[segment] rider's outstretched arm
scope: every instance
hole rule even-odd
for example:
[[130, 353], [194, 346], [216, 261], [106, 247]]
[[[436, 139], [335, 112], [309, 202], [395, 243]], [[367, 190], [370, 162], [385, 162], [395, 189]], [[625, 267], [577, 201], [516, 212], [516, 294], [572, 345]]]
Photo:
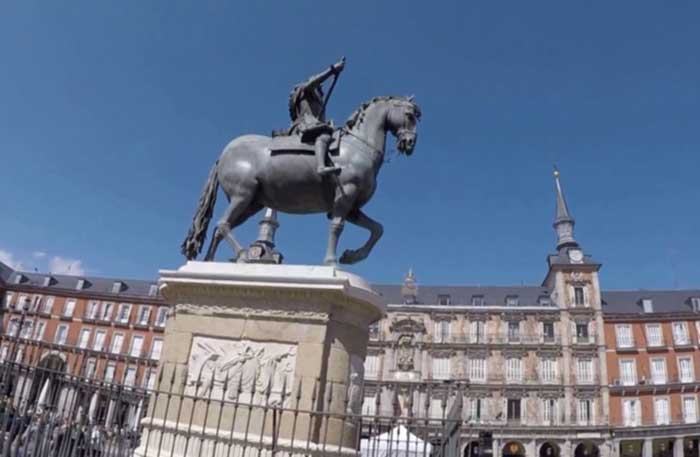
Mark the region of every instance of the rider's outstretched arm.
[[326, 70], [320, 73], [309, 78], [304, 84], [307, 88], [313, 88], [321, 84], [327, 80], [331, 76], [339, 73], [343, 70], [345, 63], [345, 59], [343, 58], [337, 63], [331, 66]]

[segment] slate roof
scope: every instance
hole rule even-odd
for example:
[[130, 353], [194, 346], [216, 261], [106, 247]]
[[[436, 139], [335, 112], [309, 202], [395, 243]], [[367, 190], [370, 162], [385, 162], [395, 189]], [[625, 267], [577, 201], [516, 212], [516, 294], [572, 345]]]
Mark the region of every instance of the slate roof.
[[[83, 277], [67, 275], [60, 275], [45, 273], [23, 272], [14, 271], [0, 262], [0, 275], [6, 268], [9, 272], [5, 281], [8, 284], [26, 285], [45, 288], [45, 281], [47, 277], [51, 277], [51, 284], [49, 287], [53, 290], [59, 290], [67, 292], [80, 292], [113, 295], [122, 297], [149, 297], [149, 293], [152, 285], [157, 283], [157, 281], [153, 281], [129, 279], [107, 278], [88, 276]], [[114, 283], [118, 281], [122, 283], [120, 292], [114, 294], [113, 289]], [[81, 290], [76, 289], [79, 280], [84, 280], [84, 286]], [[17, 282], [20, 276], [20, 282]]]
[[[472, 297], [481, 295], [484, 299], [484, 306], [506, 306], [506, 296], [518, 296], [518, 306], [540, 306], [539, 297], [549, 297], [549, 291], [546, 287], [534, 286], [425, 286], [418, 285], [418, 293], [415, 305], [438, 305], [438, 295], [449, 295], [451, 306], [467, 305], [472, 306]], [[374, 290], [381, 294], [388, 304], [404, 304], [405, 301], [401, 294], [401, 285], [386, 285], [378, 284], [372, 286]]]
[[690, 298], [695, 297], [700, 297], [700, 289], [688, 289], [684, 290], [648, 290], [626, 291], [602, 291], [603, 313], [637, 314], [643, 314], [643, 310], [641, 304], [641, 299], [652, 299], [653, 313], [691, 312], [692, 310]]
[[7, 282], [9, 282], [10, 277], [14, 271], [13, 269], [1, 262], [0, 263], [0, 283]]

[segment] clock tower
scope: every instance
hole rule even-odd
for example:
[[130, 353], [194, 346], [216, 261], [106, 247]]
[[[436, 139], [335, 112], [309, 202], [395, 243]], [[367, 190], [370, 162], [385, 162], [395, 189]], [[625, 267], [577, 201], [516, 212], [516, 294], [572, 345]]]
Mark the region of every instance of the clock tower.
[[[562, 188], [559, 171], [555, 170], [556, 211], [553, 225], [556, 235], [556, 253], [547, 257], [548, 271], [542, 285], [549, 289], [554, 304], [561, 309], [559, 330], [561, 335], [562, 353], [562, 368], [565, 403], [565, 416], [573, 422], [594, 425], [604, 425], [608, 423], [608, 401], [607, 372], [601, 298], [598, 272], [601, 265], [585, 254], [574, 236], [574, 220], [570, 213]], [[602, 432], [592, 440], [603, 444], [607, 438]]]

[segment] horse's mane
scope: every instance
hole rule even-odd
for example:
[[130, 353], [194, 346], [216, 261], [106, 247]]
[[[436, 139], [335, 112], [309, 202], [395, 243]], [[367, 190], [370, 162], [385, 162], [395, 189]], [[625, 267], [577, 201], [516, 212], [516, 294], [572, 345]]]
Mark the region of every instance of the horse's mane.
[[384, 101], [390, 101], [394, 100], [399, 101], [404, 101], [412, 104], [416, 112], [416, 117], [420, 120], [421, 112], [419, 106], [414, 101], [412, 97], [407, 97], [390, 95], [388, 96], [377, 96], [363, 103], [351, 114], [346, 122], [346, 126], [349, 130], [362, 123], [366, 110], [371, 106], [376, 103]]

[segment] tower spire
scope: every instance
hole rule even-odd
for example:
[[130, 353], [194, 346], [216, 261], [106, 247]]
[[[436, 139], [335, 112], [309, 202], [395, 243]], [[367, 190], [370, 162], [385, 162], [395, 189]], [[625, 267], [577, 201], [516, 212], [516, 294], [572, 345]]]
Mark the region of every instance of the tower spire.
[[555, 167], [554, 174], [556, 189], [556, 215], [553, 225], [557, 235], [557, 249], [561, 251], [562, 249], [572, 247], [579, 247], [574, 237], [573, 233], [575, 222], [570, 213], [564, 195], [560, 181], [560, 171]]

